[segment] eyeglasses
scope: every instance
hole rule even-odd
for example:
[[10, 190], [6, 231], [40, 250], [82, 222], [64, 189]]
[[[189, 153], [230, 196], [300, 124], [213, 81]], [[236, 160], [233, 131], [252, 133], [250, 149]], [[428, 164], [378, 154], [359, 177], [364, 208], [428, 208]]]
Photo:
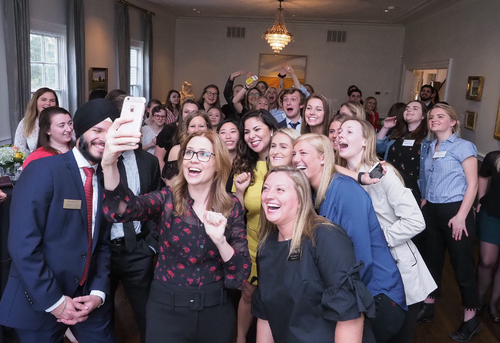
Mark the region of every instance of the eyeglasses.
[[249, 93], [249, 96], [253, 97], [257, 97], [260, 96], [260, 93]]
[[167, 116], [158, 115], [154, 115], [155, 118], [160, 119], [165, 119], [166, 117]]
[[182, 154], [184, 160], [190, 160], [192, 159], [194, 155], [196, 155], [199, 161], [202, 162], [208, 162], [213, 154], [214, 157], [216, 155], [212, 153], [207, 151], [198, 151], [188, 150], [184, 150], [183, 149]]
[[219, 94], [219, 93], [208, 91], [206, 91], [206, 94], [209, 96], [218, 96]]

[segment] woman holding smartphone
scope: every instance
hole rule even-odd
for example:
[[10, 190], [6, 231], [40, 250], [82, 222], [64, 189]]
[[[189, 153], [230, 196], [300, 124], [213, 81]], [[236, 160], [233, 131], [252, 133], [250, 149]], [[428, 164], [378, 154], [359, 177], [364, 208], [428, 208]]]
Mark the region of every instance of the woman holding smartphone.
[[[419, 206], [413, 197], [410, 190], [405, 187], [398, 172], [390, 165], [386, 164], [386, 172], [377, 184], [361, 186], [369, 194], [379, 222], [393, 257], [401, 274], [405, 290], [406, 302], [409, 309], [401, 330], [389, 341], [396, 343], [411, 343], [414, 330], [417, 323], [416, 319], [425, 298], [437, 287], [417, 248], [411, 239], [425, 229], [425, 222]], [[375, 131], [368, 121], [352, 118], [343, 123], [339, 137], [339, 155], [341, 159], [340, 164], [357, 173], [364, 173], [380, 165], [375, 148], [376, 144]]]
[[478, 190], [477, 159], [477, 149], [472, 143], [457, 137], [457, 132], [460, 126], [456, 113], [452, 107], [442, 104], [436, 104], [427, 117], [432, 138], [429, 149], [429, 153], [425, 160], [425, 188], [423, 192], [422, 210], [426, 223], [426, 229], [424, 233], [424, 248], [421, 252], [432, 275], [437, 284], [438, 288], [428, 296], [419, 315], [418, 321], [434, 321], [434, 301], [441, 296], [441, 279], [446, 250], [448, 250], [451, 262], [460, 291], [464, 308], [463, 321], [458, 330], [450, 334], [451, 339], [463, 342], [469, 341], [473, 334], [480, 330], [481, 325], [476, 317], [476, 309], [480, 306], [479, 301], [478, 288], [475, 275], [474, 243], [476, 235], [476, 231], [472, 207]]
[[181, 147], [182, 160], [178, 164], [182, 171], [175, 179], [171, 187], [137, 197], [121, 184], [116, 160], [123, 151], [136, 149], [140, 139], [140, 134], [115, 131], [125, 121], [118, 118], [108, 132], [105, 150], [101, 164], [104, 176], [105, 198], [103, 205], [108, 220], [122, 222], [151, 219], [159, 223], [160, 250], [147, 307], [147, 320], [146, 343], [209, 342], [232, 343], [235, 321], [234, 309], [225, 288], [235, 289], [241, 286], [249, 275], [251, 262], [248, 251], [242, 206], [236, 198], [227, 194], [224, 186], [230, 171], [230, 162], [228, 152], [219, 136], [214, 131], [196, 132], [185, 139]]

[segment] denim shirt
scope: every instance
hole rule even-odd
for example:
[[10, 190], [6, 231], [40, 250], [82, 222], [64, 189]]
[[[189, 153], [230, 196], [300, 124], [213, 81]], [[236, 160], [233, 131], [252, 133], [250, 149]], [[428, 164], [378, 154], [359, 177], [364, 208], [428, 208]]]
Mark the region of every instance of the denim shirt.
[[[425, 160], [429, 152], [431, 142], [426, 138], [424, 138], [421, 143], [420, 154], [420, 159], [419, 178], [417, 182], [419, 187], [422, 194], [424, 194], [425, 189], [426, 185], [425, 170]], [[388, 136], [384, 137], [386, 138], [376, 140], [376, 150], [378, 154], [384, 153], [384, 160], [387, 160], [388, 153], [391, 146], [394, 144], [395, 140], [389, 140]]]
[[439, 146], [438, 152], [445, 155], [434, 158], [434, 153], [437, 143], [437, 139], [430, 144], [429, 153], [425, 161], [426, 188], [423, 189], [422, 194], [423, 198], [432, 203], [448, 203], [462, 201], [468, 186], [462, 164], [464, 160], [472, 156], [477, 157], [477, 150], [474, 144], [468, 141], [459, 138], [454, 134], [442, 141]]

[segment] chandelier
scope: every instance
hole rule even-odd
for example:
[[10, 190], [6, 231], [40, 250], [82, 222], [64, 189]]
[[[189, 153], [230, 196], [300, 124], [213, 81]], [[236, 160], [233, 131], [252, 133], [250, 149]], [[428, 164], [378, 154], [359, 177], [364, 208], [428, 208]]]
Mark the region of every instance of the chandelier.
[[284, 0], [279, 0], [279, 6], [274, 24], [272, 28], [268, 30], [264, 33], [264, 37], [270, 45], [275, 53], [277, 54], [292, 40], [294, 36], [289, 32], [287, 30], [285, 25], [282, 4], [280, 3]]

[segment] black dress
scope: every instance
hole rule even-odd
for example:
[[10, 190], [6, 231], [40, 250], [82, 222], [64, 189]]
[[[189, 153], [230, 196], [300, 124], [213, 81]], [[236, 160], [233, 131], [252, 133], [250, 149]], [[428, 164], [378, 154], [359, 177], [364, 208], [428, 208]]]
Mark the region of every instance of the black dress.
[[289, 261], [289, 241], [278, 241], [278, 232], [269, 237], [262, 250], [258, 252], [257, 259], [259, 280], [258, 289], [253, 293], [252, 312], [256, 317], [268, 320], [275, 343], [313, 342], [317, 343], [333, 341], [337, 321], [344, 321], [359, 318], [361, 311], [374, 318], [375, 308], [372, 296], [359, 277], [359, 271], [363, 266], [363, 262], [356, 262], [352, 243], [343, 229], [337, 226], [333, 227], [319, 226], [314, 231], [315, 245], [308, 237], [303, 240], [300, 259]]

